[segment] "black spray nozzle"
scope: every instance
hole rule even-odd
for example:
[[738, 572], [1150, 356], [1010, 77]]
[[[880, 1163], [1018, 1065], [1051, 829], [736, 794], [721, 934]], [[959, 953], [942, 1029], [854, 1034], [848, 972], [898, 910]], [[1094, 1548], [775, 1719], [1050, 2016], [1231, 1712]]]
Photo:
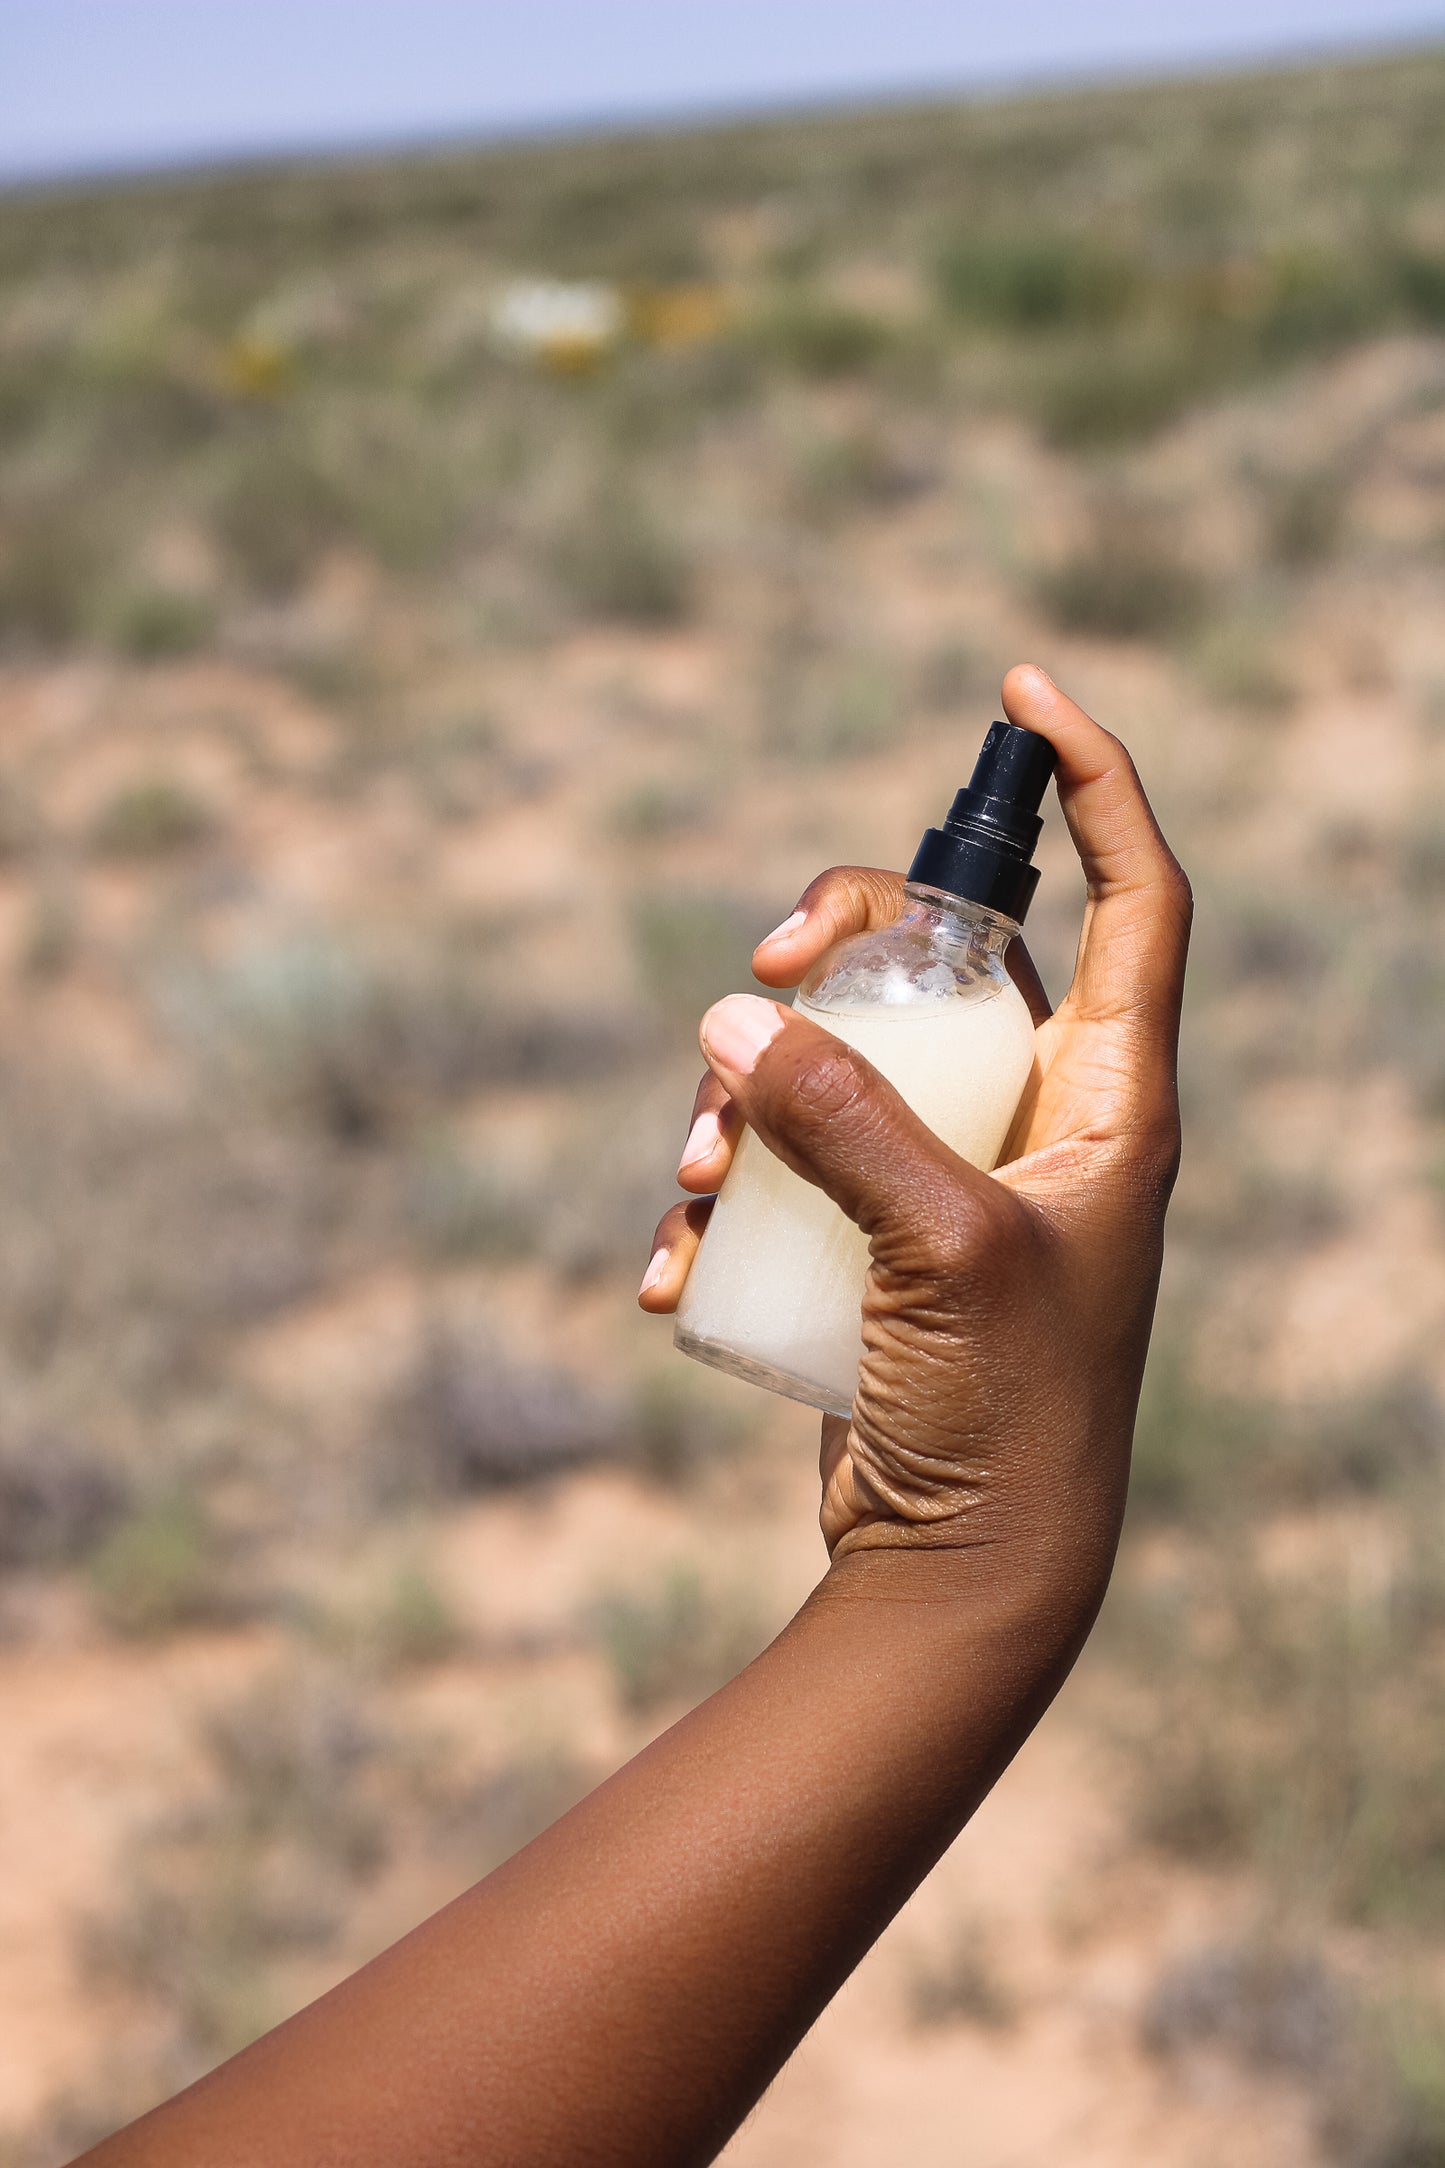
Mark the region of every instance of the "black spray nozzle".
[[958, 801], [968, 800], [970, 805], [981, 799], [1000, 805], [1000, 818], [1007, 818], [1007, 808], [1035, 817], [1034, 838], [1038, 834], [1037, 814], [1057, 761], [1051, 742], [1036, 733], [1010, 723], [994, 721], [985, 736], [967, 791], [958, 793]]
[[985, 906], [1020, 924], [1037, 887], [1038, 871], [1030, 862], [1042, 825], [1039, 807], [1057, 759], [1047, 739], [1015, 725], [997, 720], [989, 728], [968, 786], [958, 792], [942, 827], [927, 830], [909, 872], [909, 880]]

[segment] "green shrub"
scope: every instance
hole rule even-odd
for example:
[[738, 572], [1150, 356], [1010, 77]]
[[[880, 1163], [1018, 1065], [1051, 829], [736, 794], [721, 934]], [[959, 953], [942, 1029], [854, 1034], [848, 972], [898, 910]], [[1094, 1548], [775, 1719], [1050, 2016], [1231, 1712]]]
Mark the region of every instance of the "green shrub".
[[945, 308], [960, 320], [1018, 333], [1053, 331], [1066, 325], [1112, 323], [1127, 311], [1140, 283], [1139, 271], [1122, 256], [1103, 250], [1083, 237], [1019, 233], [1013, 235], [953, 238], [939, 253], [935, 265], [936, 285]]
[[66, 1564], [85, 1557], [111, 1534], [126, 1515], [128, 1487], [122, 1475], [96, 1452], [62, 1435], [38, 1428], [8, 1436], [0, 1447], [0, 1567]]
[[1397, 255], [1391, 267], [1392, 280], [1409, 321], [1428, 329], [1436, 329], [1445, 324], [1445, 256], [1408, 250]]
[[77, 640], [89, 627], [103, 555], [96, 510], [68, 501], [42, 501], [18, 507], [0, 520], [0, 639], [18, 639], [48, 647], [63, 647]]
[[187, 654], [207, 644], [215, 625], [215, 607], [204, 597], [160, 587], [137, 587], [113, 599], [104, 614], [104, 628], [116, 647], [140, 660], [154, 660]]
[[767, 1637], [750, 1603], [707, 1592], [698, 1574], [681, 1568], [668, 1576], [655, 1594], [617, 1594], [603, 1599], [595, 1609], [595, 1627], [624, 1707], [641, 1715], [671, 1701], [698, 1701], [731, 1678], [758, 1653]]
[[425, 1556], [411, 1551], [374, 1561], [341, 1588], [303, 1601], [297, 1621], [321, 1649], [370, 1675], [379, 1670], [415, 1669], [445, 1661], [462, 1647], [465, 1632]]
[[1141, 2027], [1144, 2044], [1154, 2055], [1182, 2062], [1200, 2053], [1227, 2057], [1245, 2070], [1289, 2078], [1306, 2089], [1322, 2158], [1340, 2168], [1445, 2168], [1445, 2032], [1437, 2004], [1411, 1996], [1371, 2008], [1328, 1956], [1273, 1923], [1240, 1941], [1216, 1942], [1170, 1959], [1147, 1999]]
[[284, 598], [299, 588], [324, 550], [351, 536], [353, 512], [342, 490], [305, 447], [279, 439], [255, 442], [235, 458], [226, 472], [213, 504], [213, 518], [218, 537], [245, 584], [264, 598]]
[[1063, 449], [1080, 450], [1128, 444], [1151, 437], [1191, 407], [1216, 381], [1194, 341], [1187, 337], [1166, 338], [1146, 334], [1127, 342], [1096, 338], [1077, 339], [1048, 353], [1022, 380], [1022, 391], [1049, 442]]
[[465, 1335], [455, 1329], [436, 1331], [380, 1419], [370, 1478], [376, 1494], [385, 1504], [408, 1498], [432, 1501], [552, 1479], [569, 1470], [618, 1456], [621, 1443], [619, 1411], [612, 1398], [562, 1367], [518, 1358], [491, 1334], [479, 1329]]
[[161, 776], [130, 784], [114, 796], [102, 809], [92, 831], [93, 846], [104, 856], [120, 859], [162, 858], [185, 849], [206, 838], [214, 826], [210, 809], [185, 786]]
[[[1375, 2113], [1379, 2129], [1368, 2134], [1373, 2143], [1369, 2168], [1445, 2168], [1445, 2029], [1439, 2008], [1417, 2002], [1403, 2004], [1390, 2011], [1383, 2026], [1384, 2097]], [[1336, 2111], [1335, 2122], [1349, 2138], [1358, 2119], [1346, 2103]]]
[[1318, 2084], [1332, 2080], [1354, 2047], [1358, 2019], [1353, 1997], [1318, 1952], [1260, 1937], [1198, 1948], [1170, 1960], [1151, 1992], [1141, 2020], [1144, 2042], [1156, 2055], [1180, 2056], [1202, 2047], [1224, 2052], [1249, 2068], [1292, 2073]]
[[1402, 842], [1401, 855], [1402, 881], [1408, 894], [1417, 900], [1434, 902], [1445, 897], [1445, 810], [1437, 804], [1419, 809]]
[[1253, 622], [1248, 618], [1228, 614], [1205, 621], [1189, 647], [1189, 661], [1198, 680], [1208, 695], [1232, 707], [1266, 716], [1285, 713], [1296, 699], [1296, 684], [1283, 658], [1282, 646], [1269, 624]]
[[42, 808], [26, 787], [14, 775], [0, 777], [0, 866], [12, 866], [44, 839], [46, 824]]
[[833, 661], [785, 671], [765, 689], [766, 739], [769, 750], [791, 761], [812, 765], [865, 757], [898, 740], [901, 707], [900, 692], [895, 671], [886, 656], [846, 652]]
[[868, 510], [900, 504], [928, 489], [936, 479], [932, 466], [905, 456], [876, 425], [867, 424], [814, 437], [800, 448], [797, 461], [799, 507], [807, 516], [830, 521], [860, 508]]
[[626, 839], [651, 840], [706, 825], [712, 806], [708, 793], [698, 786], [656, 778], [639, 783], [616, 803], [611, 820], [616, 833]]
[[386, 415], [376, 424], [363, 415], [334, 454], [339, 479], [328, 513], [324, 479], [317, 514], [319, 544], [324, 547], [329, 522], [335, 538], [353, 542], [389, 569], [406, 575], [428, 572], [444, 561], [456, 541], [464, 505], [465, 473], [449, 455], [446, 435], [430, 414], [408, 402], [401, 416]]
[[[630, 1272], [636, 1259], [639, 1233], [650, 1229], [673, 1182], [678, 1152], [675, 1130], [679, 1092], [690, 1091], [696, 1064], [696, 1017], [678, 1012], [663, 1040], [675, 1058], [662, 1061], [654, 1011], [638, 1036], [653, 1049], [648, 1072], [590, 1090], [575, 1106], [538, 1189], [542, 1257], [565, 1282], [578, 1286], [616, 1271]], [[616, 1434], [619, 1452], [630, 1451], [625, 1420]]]
[[384, 1771], [377, 1733], [335, 1681], [308, 1673], [266, 1681], [211, 1715], [204, 1729], [211, 1784], [136, 1833], [126, 1859], [118, 1908], [87, 1923], [81, 1948], [88, 1973], [124, 1990], [164, 2044], [172, 2085], [198, 2076], [284, 2016], [287, 2005], [282, 1965], [297, 1952], [326, 1948], [354, 1910], [356, 1889], [372, 1877], [387, 1856], [386, 1828], [377, 1793]]
[[55, 370], [38, 357], [30, 355], [7, 355], [0, 358], [0, 445], [7, 449], [20, 443], [43, 423], [55, 395]]
[[821, 295], [800, 290], [784, 296], [756, 317], [749, 330], [752, 341], [765, 357], [798, 375], [820, 381], [860, 375], [878, 363], [894, 343], [891, 327], [881, 319]]
[[47, 2099], [39, 2116], [21, 2134], [13, 2128], [0, 2128], [0, 2161], [4, 2168], [49, 2168], [52, 2162], [73, 2160], [143, 2115], [175, 2089], [176, 2080], [169, 2056], [137, 2055], [133, 2046], [129, 2052], [99, 2051], [87, 2056], [85, 2077], [78, 2084], [64, 2086]]
[[975, 1920], [953, 1922], [943, 1943], [913, 1952], [909, 1968], [908, 2005], [914, 2024], [929, 2029], [963, 2023], [995, 2032], [1010, 2026], [1017, 2016], [1017, 2003], [1001, 1975], [985, 1929]]
[[1095, 518], [1090, 538], [1043, 572], [1035, 583], [1039, 600], [1061, 630], [1104, 638], [1157, 639], [1186, 631], [1203, 616], [1209, 591], [1203, 576], [1182, 555], [1161, 522], [1126, 505], [1104, 508]]
[[1437, 1391], [1422, 1377], [1405, 1372], [1353, 1397], [1310, 1410], [1296, 1428], [1297, 1444], [1287, 1439], [1280, 1485], [1284, 1495], [1316, 1499], [1344, 1494], [1411, 1497], [1420, 1480], [1445, 1463], [1445, 1407]]
[[[179, 979], [169, 990], [171, 1019], [211, 1060], [291, 1117], [352, 1145], [377, 1140], [407, 1121], [421, 1121], [484, 1085], [594, 1082], [647, 1056], [638, 1018], [536, 1008], [497, 993], [478, 953], [441, 943], [373, 956], [329, 937], [302, 933], [237, 958], [228, 970]], [[430, 1221], [444, 1242], [446, 1223], [460, 1238], [473, 1206], [472, 1231], [479, 1234], [501, 1192], [488, 1199], [442, 1145], [436, 1185], [429, 1182], [423, 1148], [411, 1194], [423, 1230]]]
[[692, 573], [688, 555], [676, 531], [663, 523], [630, 485], [618, 481], [596, 490], [556, 540], [551, 555], [552, 567], [572, 601], [588, 615], [646, 626], [675, 624], [686, 616], [691, 598]]
[[199, 1506], [187, 1498], [167, 1498], [142, 1508], [115, 1528], [92, 1555], [88, 1571], [96, 1607], [103, 1621], [120, 1635], [142, 1638], [160, 1636], [218, 1616], [223, 1607], [215, 1539]]
[[152, 1861], [133, 1867], [125, 1904], [113, 1917], [93, 1922], [82, 1939], [88, 1972], [169, 2021], [169, 2057], [190, 2079], [245, 2047], [288, 2014], [278, 1983], [270, 1977], [270, 1963], [287, 1942], [279, 1920], [260, 1916], [255, 1889], [223, 1857], [189, 1873], [182, 1889]]
[[368, 1784], [381, 1769], [383, 1740], [373, 1710], [364, 1704], [344, 1673], [291, 1667], [254, 1685], [232, 1701], [211, 1711], [205, 1725], [205, 1742], [219, 1782], [218, 1817], [256, 1842], [292, 1839], [353, 1879], [364, 1880], [382, 1864], [388, 1849], [385, 1824]]
[[1267, 287], [1262, 303], [1241, 328], [1253, 352], [1250, 358], [1265, 367], [1328, 354], [1351, 340], [1386, 328], [1392, 313], [1389, 286], [1379, 278], [1376, 264], [1301, 249], [1275, 258], [1267, 267]]
[[1118, 445], [1146, 439], [1197, 404], [1381, 331], [1404, 318], [1430, 322], [1432, 271], [1422, 260], [1392, 282], [1372, 262], [1303, 252], [1262, 259], [1243, 267], [1222, 263], [1194, 271], [1152, 271], [1120, 264], [1085, 277], [1087, 258], [1060, 251], [1019, 259], [1016, 290], [1001, 271], [996, 289], [979, 269], [972, 287], [977, 317], [1031, 341], [1018, 367], [1018, 389], [1051, 441], [1066, 449]]
[[1378, 1590], [1345, 1592], [1324, 1573], [1306, 1580], [1270, 1577], [1250, 1562], [1238, 1540], [1184, 1583], [1121, 1603], [1112, 1631], [1150, 1688], [1150, 1716], [1137, 1733], [1133, 1758], [1136, 1818], [1142, 1835], [1178, 1857], [1249, 1864], [1281, 1898], [1358, 1923], [1438, 1923], [1445, 1918], [1445, 1684], [1439, 1640], [1445, 1613], [1438, 1546]]
[[73, 965], [81, 950], [81, 923], [77, 897], [68, 887], [49, 881], [35, 892], [19, 955], [20, 967], [24, 977], [37, 985], [60, 980]]
[[1215, 1397], [1190, 1376], [1185, 1352], [1177, 1339], [1161, 1328], [1151, 1348], [1134, 1433], [1129, 1499], [1131, 1518], [1178, 1518], [1201, 1523], [1217, 1510], [1229, 1491], [1250, 1469], [1253, 1456], [1261, 1450], [1269, 1433], [1264, 1411], [1252, 1403]]
[[462, 1638], [458, 1620], [444, 1593], [432, 1575], [420, 1563], [413, 1561], [402, 1564], [392, 1577], [373, 1621], [376, 1649], [382, 1660], [407, 1667], [436, 1663], [454, 1654]]
[[1407, 917], [1389, 928], [1387, 938], [1379, 944], [1373, 969], [1357, 1014], [1357, 1034], [1351, 1053], [1360, 1064], [1377, 1062], [1380, 1048], [1388, 1048], [1395, 1068], [1407, 1080], [1423, 1112], [1433, 1119], [1445, 1114], [1445, 1051], [1437, 1024], [1445, 998], [1445, 955], [1432, 925]]
[[1294, 893], [1252, 894], [1240, 885], [1222, 901], [1210, 935], [1218, 942], [1224, 975], [1240, 983], [1274, 986], [1298, 995], [1316, 981], [1328, 962], [1328, 938], [1311, 903]]
[[731, 1411], [719, 1405], [705, 1385], [700, 1389], [678, 1373], [686, 1366], [648, 1373], [638, 1386], [629, 1415], [629, 1429], [637, 1462], [645, 1474], [662, 1484], [673, 1488], [708, 1470], [735, 1450], [740, 1440], [740, 1425]]
[[495, 1168], [480, 1166], [439, 1135], [427, 1142], [417, 1154], [409, 1170], [407, 1203], [410, 1219], [421, 1242], [431, 1255], [447, 1259], [479, 1258], [516, 1262], [533, 1252], [537, 1239], [537, 1205], [516, 1184], [503, 1179]]
[[538, 1746], [514, 1756], [461, 1796], [452, 1807], [452, 1820], [476, 1872], [486, 1873], [513, 1855], [577, 1804], [598, 1781], [599, 1773], [568, 1748]]
[[1344, 537], [1352, 475], [1337, 462], [1278, 478], [1267, 493], [1264, 508], [1265, 547], [1269, 557], [1289, 571], [1306, 570], [1324, 563], [1336, 554]]
[[959, 639], [948, 639], [928, 651], [920, 660], [913, 680], [913, 697], [924, 710], [950, 712], [972, 703], [992, 702], [997, 692], [997, 678], [987, 661], [970, 643]]
[[725, 992], [757, 990], [750, 963], [752, 951], [772, 920], [734, 895], [705, 891], [665, 890], [640, 896], [632, 907], [632, 928], [636, 975], [642, 996], [666, 1016], [695, 1018]]

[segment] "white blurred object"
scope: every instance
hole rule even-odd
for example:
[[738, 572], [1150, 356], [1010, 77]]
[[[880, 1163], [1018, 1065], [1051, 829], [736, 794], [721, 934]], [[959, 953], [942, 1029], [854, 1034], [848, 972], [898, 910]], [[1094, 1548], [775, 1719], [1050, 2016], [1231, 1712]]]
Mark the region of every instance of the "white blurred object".
[[537, 279], [513, 281], [496, 297], [491, 318], [494, 334], [505, 344], [548, 365], [563, 368], [585, 366], [598, 359], [621, 339], [627, 327], [626, 303], [618, 288], [601, 281], [570, 282]]

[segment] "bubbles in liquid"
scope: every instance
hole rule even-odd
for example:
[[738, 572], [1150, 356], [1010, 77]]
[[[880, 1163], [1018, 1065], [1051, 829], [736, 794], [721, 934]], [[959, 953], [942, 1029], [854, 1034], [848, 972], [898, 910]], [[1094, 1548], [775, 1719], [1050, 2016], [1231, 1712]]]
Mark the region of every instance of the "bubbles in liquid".
[[[823, 1192], [792, 1172], [749, 1131], [743, 1138], [716, 1204], [678, 1309], [676, 1339], [683, 1351], [824, 1410], [845, 1414], [851, 1406], [861, 1351], [861, 1308], [869, 1257], [867, 1238]], [[843, 1012], [797, 1007], [865, 1055], [936, 1134], [958, 1154], [986, 1171], [996, 1164], [1032, 1062], [1034, 1034], [1026, 1004], [1010, 982], [961, 993], [948, 970], [949, 998], [919, 1001], [920, 981], [911, 982], [908, 1000]]]

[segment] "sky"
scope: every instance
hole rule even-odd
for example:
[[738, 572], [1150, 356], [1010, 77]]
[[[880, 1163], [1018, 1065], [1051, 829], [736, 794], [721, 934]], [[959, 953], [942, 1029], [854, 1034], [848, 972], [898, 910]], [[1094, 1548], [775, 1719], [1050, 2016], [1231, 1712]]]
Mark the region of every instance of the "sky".
[[1445, 35], [1444, 0], [1078, 0], [708, 0], [348, 0], [0, 0], [0, 175], [10, 179], [246, 156], [750, 110], [774, 105], [987, 87], [1042, 80], [1155, 72], [1357, 46], [1385, 46]]

